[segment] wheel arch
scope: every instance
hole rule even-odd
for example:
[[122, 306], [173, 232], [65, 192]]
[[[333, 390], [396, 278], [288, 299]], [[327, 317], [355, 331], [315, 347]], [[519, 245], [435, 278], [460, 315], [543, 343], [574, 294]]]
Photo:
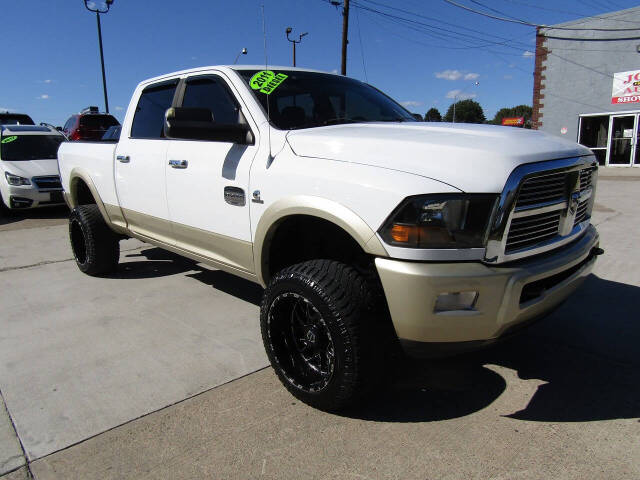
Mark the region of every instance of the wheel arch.
[[387, 252], [373, 230], [363, 219], [350, 209], [343, 205], [325, 198], [309, 196], [293, 196], [276, 201], [265, 210], [261, 217], [257, 227], [254, 239], [254, 262], [258, 279], [265, 287], [274, 272], [269, 264], [272, 249], [276, 246], [273, 242], [279, 229], [293, 218], [305, 218], [325, 222], [343, 233], [361, 249], [364, 253], [375, 256], [389, 256]]
[[95, 185], [87, 171], [81, 168], [76, 167], [70, 172], [69, 191], [65, 196], [69, 208], [73, 209], [79, 205], [96, 204], [105, 222], [109, 225], [112, 223], [102, 200]]

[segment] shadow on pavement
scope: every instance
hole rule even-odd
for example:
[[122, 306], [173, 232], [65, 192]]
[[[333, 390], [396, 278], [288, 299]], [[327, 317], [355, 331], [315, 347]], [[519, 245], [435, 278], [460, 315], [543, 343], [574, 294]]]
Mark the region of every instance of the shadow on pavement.
[[195, 271], [186, 275], [223, 292], [255, 305], [259, 305], [261, 300], [263, 290], [261, 286], [249, 281], [219, 270], [211, 270], [202, 267], [195, 261], [156, 247], [143, 249], [140, 253], [134, 253], [124, 254], [125, 259], [140, 258], [140, 261], [131, 261], [120, 264], [117, 272], [109, 275], [109, 278], [124, 279], [138, 279], [165, 276]]
[[[510, 418], [533, 421], [576, 422], [640, 417], [640, 317], [638, 310], [640, 287], [606, 280], [591, 274], [584, 284], [561, 308], [517, 337], [488, 349], [456, 357], [424, 361], [400, 360], [394, 369], [395, 377], [391, 385], [375, 393], [375, 398], [357, 410], [342, 412], [345, 416], [376, 421], [401, 422], [422, 422], [456, 418], [476, 412], [490, 405], [510, 386], [502, 376], [486, 366], [495, 365], [514, 370], [520, 379], [542, 381], [524, 409], [506, 414]], [[139, 257], [147, 260], [124, 263], [115, 278], [139, 279], [193, 271], [188, 276], [247, 302], [259, 305], [263, 289], [259, 285], [218, 270], [205, 269], [195, 262], [158, 248], [148, 248], [137, 254], [128, 254], [126, 258]]]
[[9, 210], [4, 207], [0, 209], [0, 225], [5, 225], [30, 220], [48, 220], [67, 219], [69, 216], [69, 208], [63, 205], [63, 206], [37, 208], [24, 210]]
[[537, 379], [543, 381], [524, 409], [506, 414], [510, 418], [533, 421], [564, 422], [580, 422], [615, 419], [628, 419], [640, 417], [640, 323], [637, 309], [640, 287], [605, 280], [592, 275], [575, 295], [556, 312], [517, 337], [489, 349], [453, 358], [434, 361], [407, 361], [396, 370], [402, 373], [380, 396], [364, 407], [346, 415], [368, 420], [399, 422], [422, 422], [460, 417], [487, 407], [509, 386], [501, 376], [489, 369], [486, 365], [496, 365], [515, 370], [521, 380]]

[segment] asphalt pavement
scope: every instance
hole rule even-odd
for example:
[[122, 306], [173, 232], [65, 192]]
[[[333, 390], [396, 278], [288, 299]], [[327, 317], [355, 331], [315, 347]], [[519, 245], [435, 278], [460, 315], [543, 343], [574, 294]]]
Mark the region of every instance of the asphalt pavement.
[[30, 478], [43, 479], [259, 478], [412, 479], [640, 479], [640, 317], [637, 312], [640, 295], [640, 255], [636, 247], [640, 232], [640, 178], [635, 171], [613, 169], [601, 173], [593, 221], [598, 227], [605, 254], [600, 257], [593, 275], [576, 294], [552, 315], [513, 340], [493, 348], [455, 358], [398, 364], [393, 384], [376, 394], [366, 406], [334, 416], [309, 408], [289, 395], [268, 367], [259, 336], [258, 305], [262, 289], [250, 283], [133, 240], [122, 242], [121, 268], [115, 276], [97, 279], [83, 276], [74, 265], [67, 242], [65, 210], [16, 216], [0, 225], [0, 390], [7, 409], [0, 408], [0, 473], [2, 480]]

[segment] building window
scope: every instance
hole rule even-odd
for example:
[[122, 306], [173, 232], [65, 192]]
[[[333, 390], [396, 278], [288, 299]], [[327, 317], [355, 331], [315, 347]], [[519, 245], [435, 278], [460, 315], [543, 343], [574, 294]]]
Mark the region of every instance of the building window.
[[580, 118], [580, 134], [579, 143], [590, 148], [596, 157], [600, 165], [604, 165], [606, 160], [609, 122], [609, 115], [601, 116], [585, 116]]

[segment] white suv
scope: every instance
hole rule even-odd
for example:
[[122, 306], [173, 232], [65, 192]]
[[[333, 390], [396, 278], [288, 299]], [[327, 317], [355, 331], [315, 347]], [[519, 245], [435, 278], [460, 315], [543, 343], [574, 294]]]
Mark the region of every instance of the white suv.
[[0, 125], [0, 199], [4, 205], [10, 209], [21, 209], [63, 204], [64, 202], [57, 161], [57, 151], [60, 144], [65, 140], [64, 136], [53, 128], [46, 126], [18, 125]]

